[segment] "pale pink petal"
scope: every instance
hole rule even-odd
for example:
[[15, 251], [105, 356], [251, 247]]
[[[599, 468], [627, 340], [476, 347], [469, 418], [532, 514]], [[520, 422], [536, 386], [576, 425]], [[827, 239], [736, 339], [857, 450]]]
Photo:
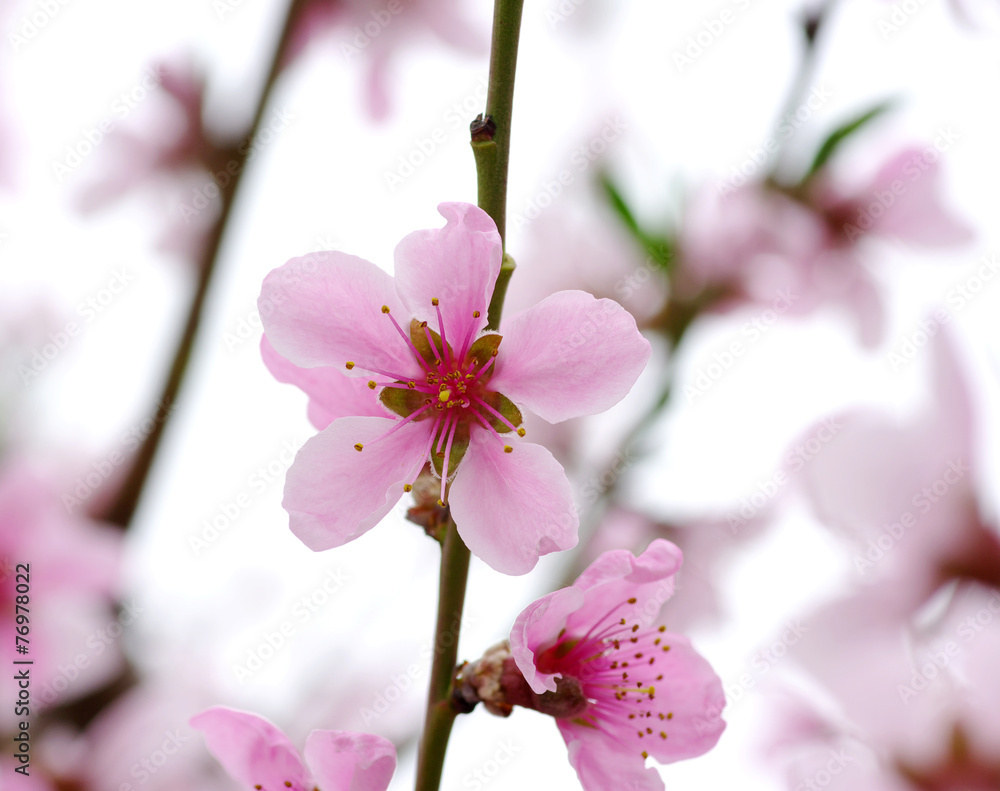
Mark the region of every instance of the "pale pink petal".
[[404, 329], [408, 331], [409, 315], [398, 298], [392, 278], [373, 264], [362, 259], [335, 251], [324, 251], [293, 259], [266, 275], [257, 304], [266, 335], [276, 350], [293, 364], [303, 367], [329, 366], [344, 371], [346, 362], [356, 363], [352, 375], [367, 375], [368, 371], [382, 371], [394, 378], [405, 379], [420, 375], [420, 369], [405, 342], [381, 308], [386, 305]]
[[386, 410], [380, 406], [376, 393], [368, 387], [367, 382], [362, 378], [346, 376], [342, 369], [330, 367], [303, 368], [295, 365], [279, 354], [264, 335], [261, 339], [261, 352], [264, 363], [278, 381], [295, 385], [305, 392], [309, 398], [308, 414], [311, 422], [318, 429], [322, 430], [334, 420], [341, 417], [356, 416], [386, 417]]
[[[454, 347], [459, 346], [469, 332], [477, 332], [487, 325], [487, 312], [502, 260], [502, 245], [493, 220], [477, 206], [461, 203], [441, 203], [437, 209], [447, 221], [444, 228], [418, 231], [408, 235], [397, 246], [395, 252], [395, 274], [400, 295], [414, 315], [437, 328], [438, 324], [437, 314], [430, 300], [438, 298], [449, 342]], [[477, 319], [472, 316], [476, 310], [481, 314]]]
[[[287, 473], [282, 505], [289, 514], [291, 531], [310, 548], [318, 551], [340, 546], [356, 538], [377, 524], [391, 509], [403, 494], [403, 486], [415, 479], [425, 459], [430, 433], [430, 421], [411, 422], [384, 439], [377, 439], [398, 424], [399, 420], [371, 417], [348, 417], [337, 420], [304, 444]], [[359, 453], [354, 446], [361, 443], [365, 448]]]
[[877, 173], [868, 187], [857, 200], [861, 209], [873, 217], [872, 232], [892, 236], [904, 241], [933, 246], [946, 246], [960, 244], [971, 240], [974, 235], [970, 227], [947, 212], [940, 201], [941, 185], [940, 152], [931, 145], [924, 148], [913, 146], [902, 150], [889, 159]]
[[612, 789], [620, 789], [630, 791], [663, 791], [664, 784], [656, 768], [647, 767], [640, 751], [628, 748], [609, 738], [607, 734], [598, 729], [579, 726], [565, 720], [557, 720], [558, 727], [567, 744], [569, 761], [576, 771], [584, 791], [604, 791]]
[[526, 681], [534, 692], [555, 691], [557, 687], [555, 679], [562, 674], [538, 672], [535, 662], [536, 652], [542, 651], [554, 642], [571, 614], [583, 606], [585, 593], [574, 585], [545, 595], [528, 606], [518, 615], [509, 637], [511, 655]]
[[633, 316], [612, 300], [598, 299], [582, 291], [563, 291], [555, 294], [511, 319], [502, 329], [503, 340], [490, 387], [553, 423], [606, 410], [624, 397], [635, 383], [651, 354], [650, 343], [639, 333]]
[[296, 749], [281, 731], [265, 719], [255, 714], [217, 706], [191, 718], [190, 725], [204, 733], [208, 748], [229, 774], [249, 788], [257, 786], [267, 789], [284, 789], [286, 781], [294, 788], [310, 788], [314, 784]]
[[471, 432], [470, 446], [452, 485], [449, 498], [452, 512], [460, 534], [470, 550], [497, 571], [512, 575], [524, 574], [533, 569], [541, 555], [570, 548], [576, 545], [579, 520], [569, 484], [563, 469], [546, 448], [530, 443], [514, 441], [512, 453], [505, 453], [500, 442], [484, 430]]
[[616, 610], [615, 618], [625, 617], [630, 623], [637, 622], [642, 628], [654, 623], [664, 602], [672, 596], [674, 591], [674, 576], [680, 569], [683, 557], [680, 548], [665, 539], [657, 539], [638, 557], [626, 550], [614, 550], [603, 554], [582, 573], [573, 586], [585, 591], [585, 605], [567, 619], [566, 628], [572, 632], [584, 630], [603, 617], [612, 609], [633, 598], [635, 603]]
[[372, 734], [319, 730], [315, 730], [308, 737], [304, 751], [306, 762], [314, 774], [316, 782], [321, 789], [335, 791], [386, 791], [396, 767], [396, 753], [393, 744], [385, 738]]
[[599, 631], [596, 625], [608, 620], [615, 621], [622, 618], [643, 628], [654, 623], [664, 602], [672, 596], [674, 589], [674, 576], [681, 568], [682, 554], [677, 546], [663, 539], [656, 539], [639, 558], [626, 550], [614, 550], [604, 553], [585, 570], [571, 587], [550, 593], [530, 605], [518, 616], [510, 637], [512, 654], [522, 674], [535, 692], [555, 690], [558, 673], [539, 672], [535, 664], [536, 656], [552, 645], [562, 632], [580, 637], [592, 631]]

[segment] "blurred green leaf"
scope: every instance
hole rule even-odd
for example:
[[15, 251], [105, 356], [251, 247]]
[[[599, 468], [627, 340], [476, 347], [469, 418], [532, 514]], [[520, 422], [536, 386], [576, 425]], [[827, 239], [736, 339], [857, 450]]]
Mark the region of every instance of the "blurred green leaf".
[[809, 169], [802, 181], [803, 184], [808, 182], [829, 160], [844, 141], [890, 109], [896, 102], [891, 99], [882, 101], [863, 113], [835, 129], [824, 141], [818, 150]]

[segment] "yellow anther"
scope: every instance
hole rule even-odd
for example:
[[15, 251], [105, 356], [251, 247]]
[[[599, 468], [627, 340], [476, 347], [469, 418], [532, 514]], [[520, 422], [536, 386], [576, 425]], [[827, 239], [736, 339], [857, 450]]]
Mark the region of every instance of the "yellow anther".
[[408, 492], [412, 491], [413, 487], [411, 484], [405, 484], [403, 488], [404, 488], [404, 492]]
[[476, 310], [473, 313], [473, 317], [475, 318], [479, 318], [481, 314], [480, 311]]
[[347, 361], [345, 365], [347, 369], [347, 370], [351, 370], [355, 367], [355, 363], [351, 361]]
[[437, 501], [438, 506], [442, 507], [446, 504], [439, 498]]
[[435, 307], [439, 305], [439, 299], [435, 297], [431, 299], [431, 302], [432, 306], [436, 306]]
[[649, 756], [648, 752], [643, 750], [641, 754], [644, 759], [647, 759]]
[[359, 452], [363, 451], [363, 445], [360, 443], [358, 443], [354, 445], [355, 450]]
[[377, 386], [377, 382], [373, 380], [369, 380], [367, 384], [369, 388], [374, 390]]
[[447, 403], [449, 400], [452, 392], [448, 389], [444, 389], [439, 392], [439, 399], [441, 403]]
[[523, 428], [519, 428], [517, 431], [518, 436], [523, 437], [525, 436], [526, 432], [527, 431]]
[[384, 314], [388, 314], [390, 313], [390, 309], [387, 305], [383, 305], [381, 308], [381, 312]]
[[410, 389], [414, 389], [415, 387], [415, 382], [411, 381], [407, 383], [407, 387]]
[[504, 452], [507, 453], [512, 453], [513, 449], [510, 445], [505, 445], [504, 448]]

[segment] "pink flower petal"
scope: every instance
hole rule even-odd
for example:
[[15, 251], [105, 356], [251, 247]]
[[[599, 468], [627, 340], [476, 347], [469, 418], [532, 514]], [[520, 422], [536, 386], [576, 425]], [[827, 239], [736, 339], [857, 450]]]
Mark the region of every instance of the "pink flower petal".
[[397, 320], [408, 324], [408, 313], [398, 298], [392, 277], [365, 260], [335, 251], [325, 251], [293, 259], [266, 275], [257, 304], [266, 335], [276, 350], [293, 364], [303, 367], [329, 366], [345, 372], [347, 362], [356, 363], [353, 375], [367, 375], [367, 371], [382, 370], [401, 380], [419, 375], [420, 369], [405, 343], [381, 307], [388, 306]]
[[261, 354], [266, 367], [278, 381], [295, 385], [305, 392], [309, 398], [308, 414], [311, 422], [318, 429], [322, 430], [337, 418], [351, 416], [386, 417], [386, 410], [380, 406], [376, 395], [362, 378], [346, 376], [342, 369], [331, 367], [303, 368], [295, 365], [279, 354], [264, 335], [261, 339]]
[[[860, 211], [867, 210], [874, 219], [873, 231], [905, 241], [932, 246], [948, 246], [969, 242], [974, 235], [970, 227], [947, 212], [941, 203], [940, 154], [931, 146], [924, 148], [912, 146], [898, 152], [883, 165], [859, 199]], [[875, 217], [875, 210], [885, 210]]]
[[[487, 310], [501, 265], [502, 249], [500, 238], [492, 219], [478, 207], [462, 203], [442, 203], [437, 208], [447, 221], [444, 228], [417, 231], [406, 236], [397, 246], [395, 252], [395, 273], [399, 293], [413, 315], [438, 328], [437, 312], [430, 302], [434, 298], [438, 298], [449, 342], [453, 347], [460, 345], [469, 332], [478, 332], [487, 325]], [[472, 317], [475, 311], [481, 312], [479, 318]]]
[[515, 442], [512, 453], [505, 453], [499, 441], [484, 430], [471, 432], [470, 446], [451, 488], [449, 499], [452, 512], [460, 534], [470, 550], [496, 570], [509, 575], [523, 575], [535, 567], [539, 556], [576, 546], [579, 521], [568, 480], [563, 469], [547, 449], [531, 443]]
[[576, 771], [585, 791], [605, 791], [609, 789], [626, 789], [630, 791], [663, 791], [665, 786], [658, 772], [652, 767], [647, 768], [640, 752], [628, 748], [608, 738], [607, 734], [597, 729], [579, 726], [564, 720], [557, 720], [557, 725], [567, 744], [569, 761]]
[[396, 753], [393, 744], [385, 738], [371, 734], [317, 730], [309, 734], [304, 751], [306, 761], [313, 772], [318, 786], [325, 791], [386, 791], [396, 767]]
[[194, 716], [190, 722], [193, 727], [203, 732], [209, 749], [229, 774], [249, 788], [259, 786], [268, 789], [285, 789], [288, 781], [293, 789], [312, 788], [312, 780], [296, 749], [281, 731], [265, 719], [255, 714], [218, 706]]
[[584, 605], [584, 592], [574, 585], [545, 595], [525, 608], [518, 616], [512, 628], [509, 639], [512, 657], [531, 689], [537, 693], [557, 690], [556, 679], [560, 674], [538, 672], [535, 662], [536, 649], [546, 647], [563, 629], [569, 616]]
[[552, 691], [556, 689], [555, 679], [561, 674], [539, 672], [535, 664], [536, 655], [550, 646], [564, 629], [571, 634], [583, 635], [591, 631], [594, 626], [611, 616], [613, 621], [623, 618], [642, 627], [650, 626], [656, 619], [663, 603], [673, 595], [674, 577], [682, 563], [681, 550], [669, 541], [658, 538], [638, 558], [626, 550], [615, 550], [604, 553], [590, 565], [570, 587], [543, 596], [523, 611], [516, 620], [510, 638], [512, 654], [522, 674], [535, 692]]
[[[287, 474], [282, 505], [289, 514], [291, 531], [310, 548], [318, 551], [340, 546], [356, 538], [377, 524], [391, 509], [403, 494], [403, 486], [415, 479], [425, 459], [430, 435], [430, 422], [411, 422], [384, 439], [375, 441], [400, 422], [390, 418], [348, 417], [337, 420], [304, 444]], [[360, 453], [353, 446], [360, 442], [365, 448]]]
[[606, 410], [627, 395], [651, 355], [650, 343], [638, 332], [634, 317], [612, 300], [596, 298], [582, 291], [563, 291], [555, 294], [511, 319], [502, 329], [503, 340], [490, 386], [552, 423]]

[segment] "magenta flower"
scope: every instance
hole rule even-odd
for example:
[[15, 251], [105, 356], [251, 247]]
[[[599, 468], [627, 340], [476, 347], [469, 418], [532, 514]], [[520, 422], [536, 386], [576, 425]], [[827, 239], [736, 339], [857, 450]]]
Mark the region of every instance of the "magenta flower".
[[700, 755], [715, 746], [726, 724], [720, 717], [725, 701], [721, 681], [706, 660], [696, 652], [686, 638], [653, 625], [663, 603], [673, 594], [674, 576], [683, 562], [679, 548], [663, 539], [654, 541], [639, 558], [624, 550], [607, 551], [586, 569], [572, 586], [546, 595], [520, 613], [510, 635], [511, 654], [533, 693], [557, 692], [557, 678], [567, 679], [569, 689], [579, 685], [586, 708], [556, 721], [569, 749], [569, 757], [586, 791], [623, 788], [639, 791], [662, 791], [664, 785], [655, 769], [645, 767], [644, 759], [651, 756], [663, 764]]
[[258, 304], [266, 335], [264, 358], [279, 380], [297, 383], [311, 398], [310, 417], [323, 430], [303, 446], [287, 476], [283, 502], [293, 531], [310, 549], [325, 550], [353, 540], [380, 522], [428, 464], [440, 481], [440, 503], [449, 504], [459, 532], [471, 551], [502, 573], [523, 574], [532, 569], [541, 555], [575, 546], [578, 518], [564, 470], [545, 447], [519, 440], [525, 434], [519, 404], [551, 423], [601, 411], [619, 401], [631, 388], [650, 355], [650, 345], [638, 332], [634, 319], [616, 303], [576, 291], [559, 292], [505, 322], [500, 333], [483, 333], [502, 254], [500, 238], [490, 217], [473, 205], [447, 202], [438, 208], [447, 221], [445, 228], [411, 233], [395, 249], [395, 279], [367, 261], [338, 252], [324, 252], [290, 261], [266, 276]]
[[305, 762], [286, 736], [270, 722], [257, 715], [216, 705], [192, 718], [191, 725], [204, 733], [209, 750], [232, 776], [248, 788], [258, 791], [386, 791], [396, 766], [395, 749], [391, 742], [377, 735], [314, 729], [307, 738], [304, 752]]

